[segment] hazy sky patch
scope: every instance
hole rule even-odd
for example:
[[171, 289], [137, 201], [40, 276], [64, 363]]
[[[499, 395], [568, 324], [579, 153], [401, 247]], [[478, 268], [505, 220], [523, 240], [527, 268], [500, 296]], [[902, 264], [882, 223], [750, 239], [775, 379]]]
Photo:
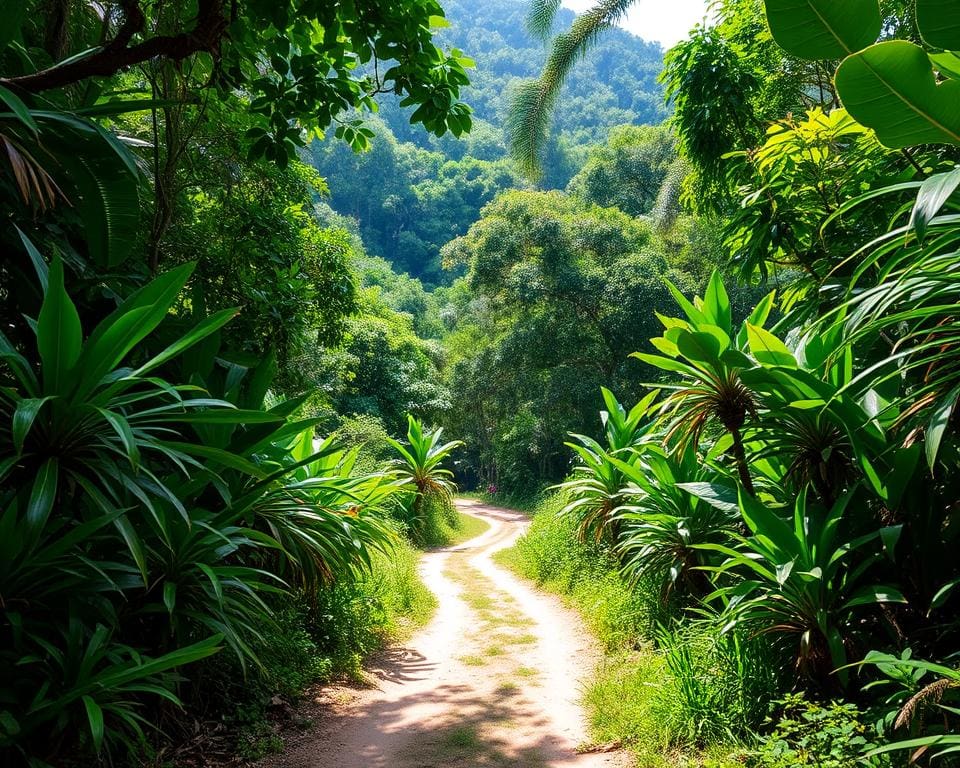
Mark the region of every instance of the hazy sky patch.
[[[707, 13], [707, 0], [638, 0], [630, 10], [622, 27], [646, 40], [660, 42], [664, 48], [669, 48], [680, 40], [685, 38], [692, 27], [703, 20]], [[594, 5], [594, 0], [562, 0], [563, 6], [578, 12], [582, 11]]]

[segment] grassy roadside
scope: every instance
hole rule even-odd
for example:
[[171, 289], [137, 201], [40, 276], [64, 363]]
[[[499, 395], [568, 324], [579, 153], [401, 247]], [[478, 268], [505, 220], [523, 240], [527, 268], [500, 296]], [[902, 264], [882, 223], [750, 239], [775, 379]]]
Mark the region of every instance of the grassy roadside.
[[548, 498], [539, 505], [529, 532], [512, 547], [493, 556], [497, 562], [548, 591], [559, 594], [579, 611], [604, 650], [604, 657], [584, 691], [584, 702], [590, 721], [591, 736], [596, 743], [620, 742], [633, 754], [638, 768], [732, 768], [743, 764], [736, 746], [725, 739], [696, 732], [696, 720], [687, 709], [688, 702], [664, 655], [645, 640], [654, 633], [663, 608], [642, 589], [629, 589], [620, 577], [611, 557], [600, 547], [578, 543], [573, 527], [555, 517], [558, 501]]
[[486, 521], [480, 518], [461, 511], [457, 509], [457, 526], [449, 530], [447, 546], [455, 546], [463, 543], [482, 534], [490, 528], [490, 524]]
[[235, 739], [229, 750], [245, 761], [252, 761], [282, 750], [289, 722], [277, 718], [277, 701], [294, 708], [313, 686], [337, 680], [363, 680], [363, 665], [369, 656], [392, 643], [403, 642], [431, 619], [438, 601], [419, 576], [418, 565], [422, 552], [401, 537], [389, 552], [373, 552], [370, 571], [320, 587], [315, 593], [284, 602], [275, 609], [273, 624], [266, 629], [256, 649], [266, 663], [258, 676], [244, 675], [229, 656], [215, 657], [207, 667], [208, 683], [222, 692], [222, 699], [232, 706], [218, 715]]
[[[370, 655], [393, 643], [404, 642], [432, 619], [438, 600], [419, 576], [418, 567], [423, 551], [401, 536], [389, 552], [374, 552], [369, 572], [322, 587], [314, 594], [286, 603], [275, 612], [276, 623], [264, 636], [263, 657], [270, 660], [262, 676], [248, 680], [229, 662], [211, 669], [216, 684], [230, 690], [227, 699], [235, 703], [235, 710], [222, 714], [237, 737], [234, 749], [239, 757], [250, 762], [283, 749], [284, 727], [271, 716], [271, 705], [277, 698], [294, 705], [311, 686], [337, 680], [363, 681], [363, 665]], [[488, 522], [457, 510], [456, 515], [436, 529], [443, 546], [454, 546], [481, 534], [489, 528]]]

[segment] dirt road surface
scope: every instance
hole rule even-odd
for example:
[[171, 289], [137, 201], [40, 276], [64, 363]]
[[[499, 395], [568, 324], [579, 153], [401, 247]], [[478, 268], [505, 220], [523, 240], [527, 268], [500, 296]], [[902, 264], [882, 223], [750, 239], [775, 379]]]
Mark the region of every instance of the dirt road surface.
[[552, 596], [543, 594], [493, 562], [493, 554], [512, 545], [525, 529], [529, 519], [513, 511], [462, 500], [457, 503], [462, 511], [487, 520], [491, 528], [465, 544], [426, 553], [421, 562], [421, 576], [440, 601], [433, 620], [402, 647], [393, 647], [376, 659], [369, 670], [374, 686], [367, 689], [329, 689], [322, 700], [323, 713], [309, 730], [289, 742], [285, 752], [260, 764], [265, 768], [463, 768], [482, 765], [500, 768], [621, 768], [630, 764], [622, 752], [583, 751], [588, 741], [584, 713], [578, 704], [582, 683], [599, 657], [593, 638], [585, 631], [577, 615]]

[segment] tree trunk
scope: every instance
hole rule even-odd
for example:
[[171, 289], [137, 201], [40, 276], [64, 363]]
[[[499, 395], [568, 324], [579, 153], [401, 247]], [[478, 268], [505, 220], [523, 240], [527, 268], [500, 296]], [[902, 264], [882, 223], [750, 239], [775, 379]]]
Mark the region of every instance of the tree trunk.
[[745, 490], [752, 496], [756, 496], [755, 490], [753, 485], [748, 466], [743, 442], [739, 429], [734, 428], [729, 430], [733, 441], [732, 451], [734, 456], [740, 481]]

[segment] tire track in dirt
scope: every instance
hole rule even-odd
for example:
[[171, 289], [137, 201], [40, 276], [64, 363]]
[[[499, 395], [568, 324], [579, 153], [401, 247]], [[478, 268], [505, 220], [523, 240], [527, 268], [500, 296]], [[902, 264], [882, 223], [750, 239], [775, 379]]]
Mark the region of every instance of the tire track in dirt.
[[339, 689], [323, 698], [323, 712], [316, 726], [288, 745], [285, 753], [262, 762], [263, 768], [463, 768], [470, 766], [491, 766], [498, 768], [619, 768], [630, 763], [624, 754], [577, 752], [588, 740], [583, 712], [578, 703], [582, 682], [600, 657], [593, 638], [584, 630], [578, 616], [554, 597], [538, 592], [492, 562], [493, 554], [512, 545], [525, 529], [529, 519], [516, 512], [461, 499], [459, 509], [488, 521], [490, 529], [464, 544], [424, 554], [420, 574], [440, 603], [432, 621], [405, 645], [393, 647], [373, 661], [368, 671], [375, 687], [359, 690]]

